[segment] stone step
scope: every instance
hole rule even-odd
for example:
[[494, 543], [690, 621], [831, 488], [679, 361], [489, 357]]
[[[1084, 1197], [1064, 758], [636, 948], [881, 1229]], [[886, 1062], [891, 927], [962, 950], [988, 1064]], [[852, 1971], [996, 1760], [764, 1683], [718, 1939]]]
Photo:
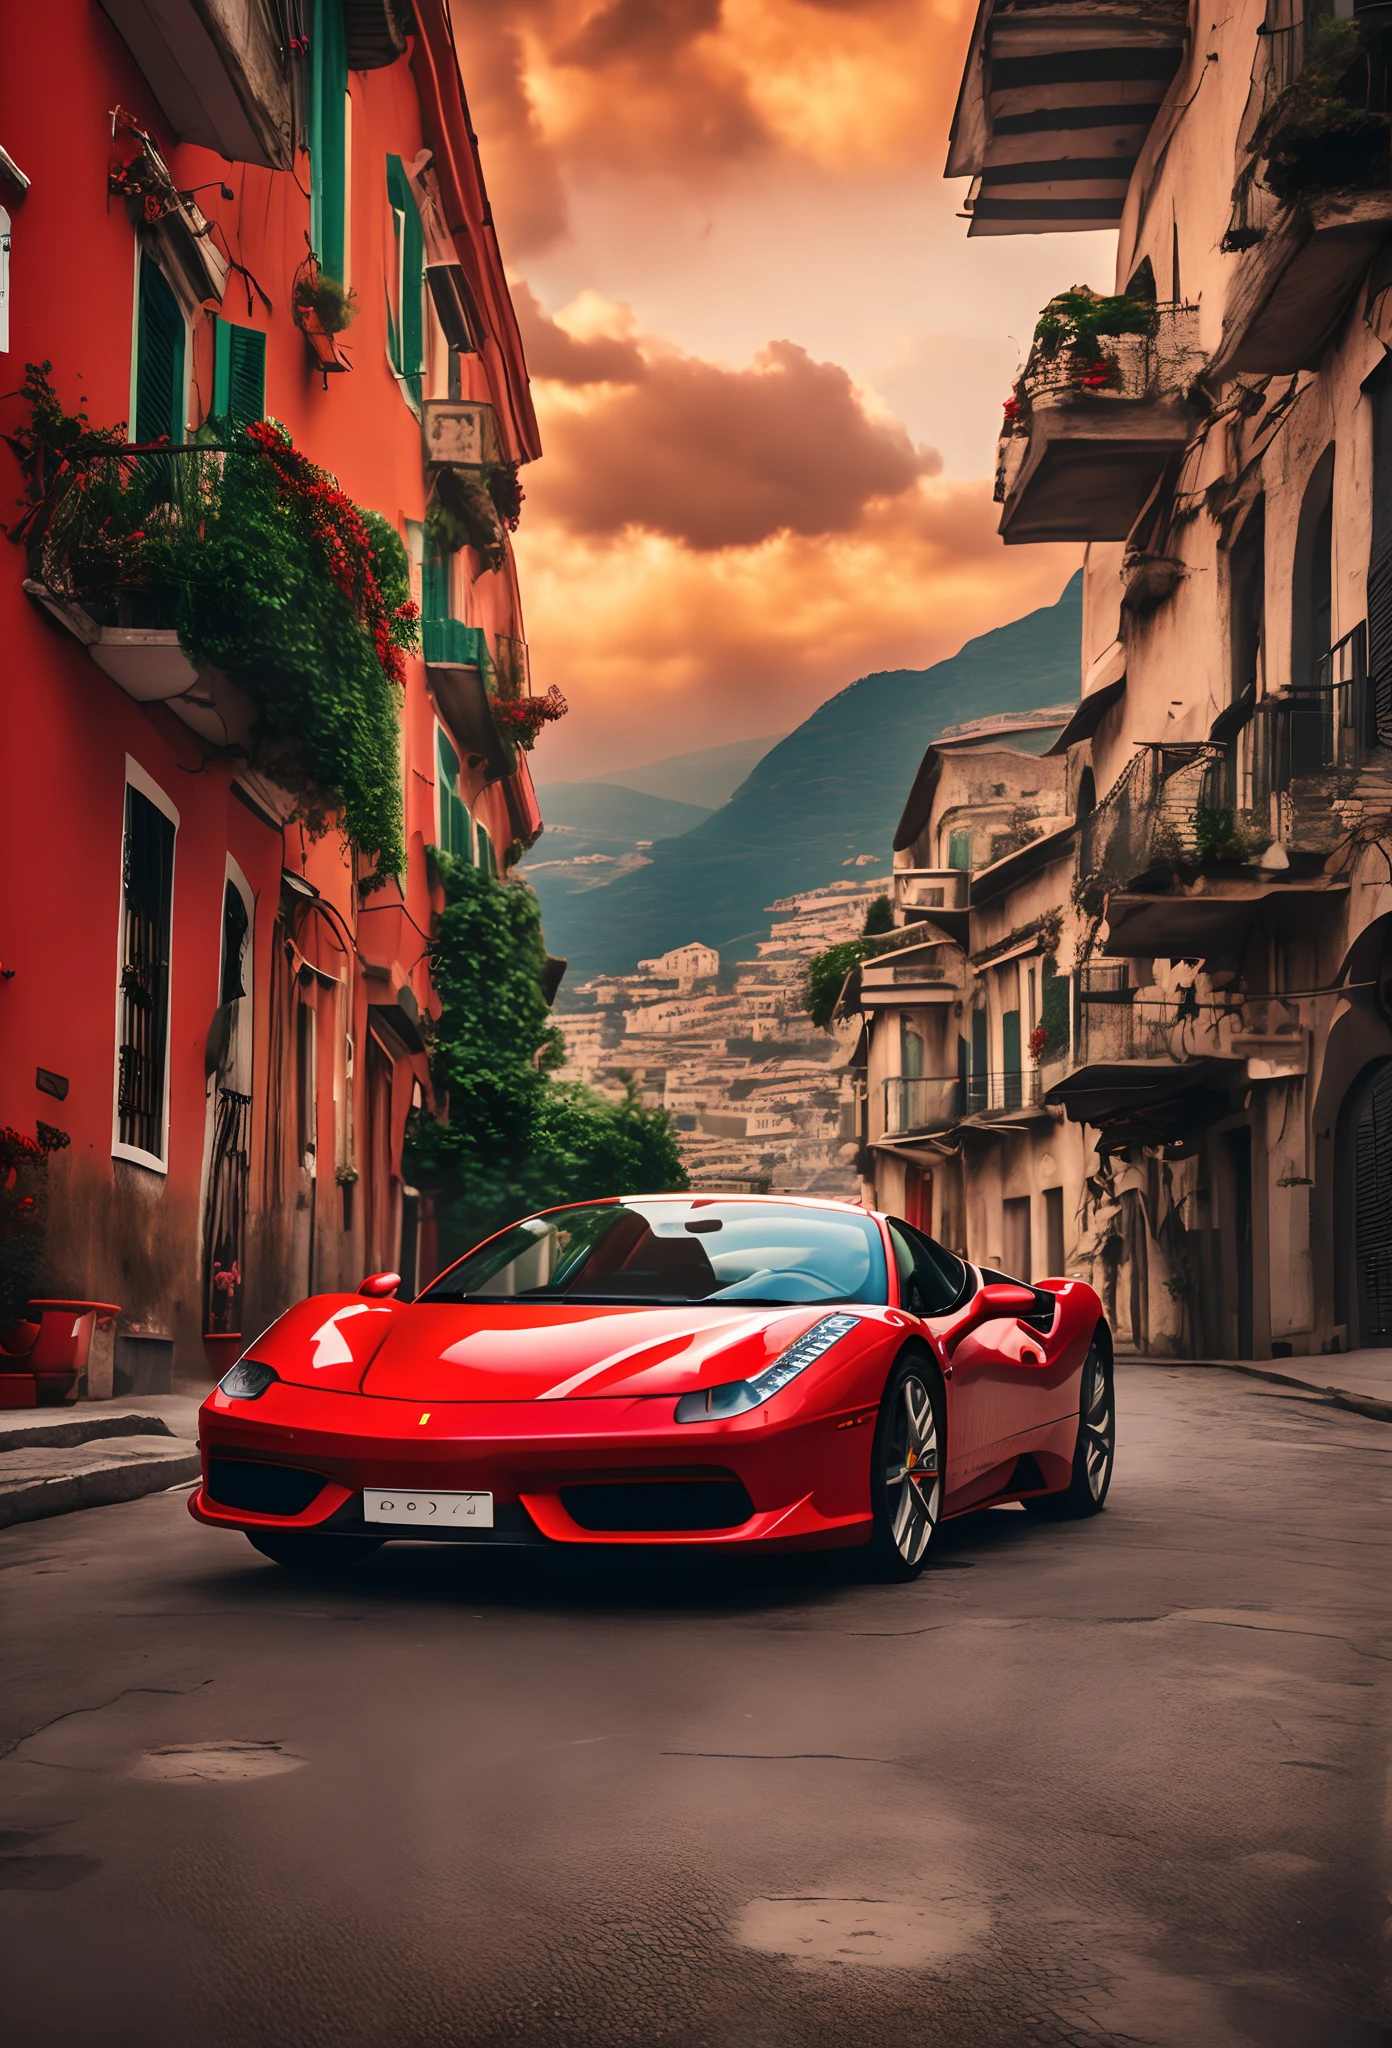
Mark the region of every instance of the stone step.
[[10, 1450], [0, 1460], [0, 1527], [66, 1513], [72, 1510], [129, 1501], [200, 1477], [200, 1460], [196, 1446], [166, 1433], [109, 1437], [67, 1446], [41, 1442]]
[[74, 1406], [42, 1409], [0, 1410], [0, 1453], [39, 1446], [69, 1447], [102, 1439], [138, 1436], [171, 1438], [174, 1434], [160, 1415], [143, 1410], [93, 1408]]

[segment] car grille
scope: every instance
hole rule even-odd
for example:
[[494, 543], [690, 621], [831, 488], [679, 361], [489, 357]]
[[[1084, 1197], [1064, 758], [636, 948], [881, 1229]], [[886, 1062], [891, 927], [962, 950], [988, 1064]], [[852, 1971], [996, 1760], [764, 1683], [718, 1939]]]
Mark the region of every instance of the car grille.
[[735, 1478], [717, 1480], [665, 1481], [577, 1485], [561, 1488], [559, 1497], [565, 1510], [581, 1528], [598, 1533], [667, 1533], [736, 1528], [750, 1519], [755, 1509], [743, 1484]]
[[212, 1501], [221, 1506], [265, 1515], [294, 1516], [306, 1510], [327, 1483], [321, 1475], [291, 1467], [215, 1456], [209, 1459], [206, 1492]]

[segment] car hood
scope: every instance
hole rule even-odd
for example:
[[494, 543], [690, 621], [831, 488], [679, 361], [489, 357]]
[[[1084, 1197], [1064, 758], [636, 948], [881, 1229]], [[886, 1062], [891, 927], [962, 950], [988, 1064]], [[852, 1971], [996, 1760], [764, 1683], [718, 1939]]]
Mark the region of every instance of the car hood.
[[510, 1401], [672, 1395], [747, 1377], [771, 1361], [829, 1311], [826, 1305], [763, 1308], [693, 1304], [680, 1307], [367, 1303], [357, 1297], [314, 1297], [291, 1310], [250, 1349], [290, 1384], [422, 1401]]

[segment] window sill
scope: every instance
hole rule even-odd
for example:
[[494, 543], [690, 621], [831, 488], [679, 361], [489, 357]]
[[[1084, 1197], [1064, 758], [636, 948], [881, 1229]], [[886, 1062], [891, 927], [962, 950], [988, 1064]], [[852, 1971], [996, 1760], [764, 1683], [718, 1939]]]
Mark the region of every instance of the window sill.
[[112, 1145], [111, 1157], [115, 1160], [138, 1166], [164, 1177], [168, 1174], [168, 1160], [133, 1146], [118, 1142]]

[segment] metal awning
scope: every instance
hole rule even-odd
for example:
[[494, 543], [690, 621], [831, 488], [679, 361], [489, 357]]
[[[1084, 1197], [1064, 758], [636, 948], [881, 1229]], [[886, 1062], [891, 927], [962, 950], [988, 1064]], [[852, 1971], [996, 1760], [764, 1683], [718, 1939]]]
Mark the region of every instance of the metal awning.
[[1124, 671], [1120, 676], [1082, 699], [1066, 727], [1046, 753], [1050, 756], [1063, 755], [1073, 745], [1092, 736], [1106, 714], [1120, 699], [1126, 688], [1126, 677]]
[[1045, 1103], [1065, 1109], [1068, 1120], [1104, 1129], [1130, 1125], [1132, 1142], [1156, 1142], [1141, 1131], [1157, 1129], [1170, 1136], [1172, 1126], [1199, 1124], [1227, 1111], [1230, 1087], [1246, 1075], [1246, 1061], [1237, 1058], [1201, 1057], [1186, 1061], [1163, 1059], [1107, 1062], [1080, 1067], [1045, 1092]]
[[1348, 880], [1332, 877], [1306, 882], [1280, 880], [1281, 871], [1270, 871], [1271, 880], [1249, 880], [1242, 894], [1150, 895], [1116, 892], [1107, 901], [1107, 938], [1099, 949], [1105, 957], [1176, 958], [1204, 959], [1233, 952], [1243, 945], [1257, 913], [1283, 923], [1297, 911], [1317, 908], [1321, 900], [1348, 894]]
[[1187, 22], [1185, 0], [981, 0], [951, 130], [947, 177], [972, 176], [976, 181], [966, 202], [972, 236], [1111, 228], [1119, 223], [1136, 160], [1183, 55]]

